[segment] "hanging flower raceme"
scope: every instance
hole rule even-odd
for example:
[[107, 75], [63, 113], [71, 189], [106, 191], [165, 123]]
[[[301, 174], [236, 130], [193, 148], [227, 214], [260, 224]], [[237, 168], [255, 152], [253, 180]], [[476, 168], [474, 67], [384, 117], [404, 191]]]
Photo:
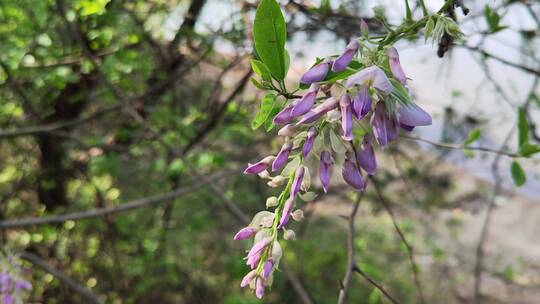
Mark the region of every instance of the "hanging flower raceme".
[[[301, 78], [301, 84], [311, 84], [298, 98], [287, 104], [273, 118], [273, 123], [282, 127], [277, 132], [283, 142], [280, 151], [274, 156], [268, 156], [257, 162], [248, 165], [244, 172], [248, 174], [258, 174], [271, 187], [284, 187], [280, 195], [268, 197], [265, 204], [269, 210], [257, 213], [250, 224], [240, 229], [234, 236], [234, 240], [250, 240], [252, 244], [246, 256], [246, 263], [249, 267], [249, 271], [242, 280], [240, 286], [252, 289], [257, 297], [262, 297], [273, 280], [273, 272], [278, 266], [282, 253], [279, 237], [286, 241], [295, 240], [294, 223], [303, 219], [302, 209], [295, 209], [297, 204], [313, 199], [316, 195], [308, 190], [311, 186], [311, 172], [318, 170], [320, 184], [324, 193], [329, 190], [333, 166], [336, 161], [341, 164], [342, 178], [354, 191], [364, 191], [366, 187], [365, 176], [375, 174], [378, 168], [375, 151], [378, 146], [382, 148], [398, 138], [398, 127], [409, 131], [416, 127], [431, 124], [431, 116], [412, 102], [405, 86], [407, 79], [400, 64], [396, 49], [389, 47], [381, 51], [368, 49], [365, 53], [378, 52], [352, 64], [359, 51], [360, 43], [355, 40], [333, 61], [327, 58], [309, 69]], [[347, 72], [359, 65], [364, 67], [347, 77], [338, 77], [334, 80], [325, 79], [331, 69], [335, 76]], [[390, 70], [383, 70], [385, 56], [387, 56]], [[318, 157], [318, 169], [310, 167]], [[320, 93], [325, 96], [322, 101], [317, 100]], [[362, 138], [355, 138], [355, 134], [363, 134]]]

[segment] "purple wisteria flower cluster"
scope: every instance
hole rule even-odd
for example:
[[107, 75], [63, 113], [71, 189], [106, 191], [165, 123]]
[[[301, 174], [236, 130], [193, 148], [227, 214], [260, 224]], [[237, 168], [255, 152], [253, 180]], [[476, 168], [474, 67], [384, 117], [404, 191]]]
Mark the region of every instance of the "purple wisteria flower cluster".
[[300, 88], [307, 89], [301, 97], [290, 101], [273, 119], [273, 124], [282, 126], [278, 132], [284, 142], [278, 154], [265, 157], [257, 162], [248, 164], [244, 174], [257, 174], [268, 181], [270, 187], [285, 186], [281, 194], [267, 199], [266, 206], [274, 211], [262, 211], [256, 214], [250, 224], [242, 229], [234, 236], [235, 240], [253, 239], [253, 244], [246, 257], [246, 263], [250, 269], [241, 282], [241, 287], [249, 286], [259, 298], [263, 297], [266, 288], [272, 284], [274, 272], [278, 267], [283, 252], [277, 237], [282, 230], [284, 240], [292, 240], [295, 236], [294, 231], [288, 228], [290, 220], [300, 221], [304, 217], [301, 209], [295, 209], [299, 198], [307, 202], [317, 196], [311, 191], [311, 173], [318, 169], [320, 184], [324, 192], [328, 192], [334, 164], [340, 163], [343, 180], [356, 191], [364, 191], [366, 187], [366, 175], [375, 175], [377, 168], [375, 149], [377, 145], [382, 148], [398, 138], [398, 130], [411, 131], [416, 127], [430, 125], [432, 121], [431, 116], [411, 101], [406, 76], [401, 66], [397, 50], [393, 47], [373, 49], [361, 44], [362, 39], [351, 41], [341, 55], [322, 59], [300, 77]]
[[25, 270], [19, 266], [13, 256], [6, 257], [0, 253], [0, 304], [14, 304], [23, 303], [23, 297], [26, 292], [32, 289], [31, 283], [23, 278]]

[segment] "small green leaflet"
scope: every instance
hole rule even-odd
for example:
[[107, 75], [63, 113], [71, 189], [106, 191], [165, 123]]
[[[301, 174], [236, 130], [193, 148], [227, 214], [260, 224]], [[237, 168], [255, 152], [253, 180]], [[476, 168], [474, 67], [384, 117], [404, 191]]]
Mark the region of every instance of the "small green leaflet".
[[463, 145], [467, 146], [468, 145], [478, 140], [481, 134], [481, 131], [477, 128], [473, 130], [469, 133], [469, 134], [467, 138], [464, 142]]
[[519, 107], [518, 114], [518, 145], [520, 146], [528, 142], [528, 135], [529, 127], [524, 109], [520, 108]]
[[276, 95], [272, 93], [268, 93], [263, 99], [261, 103], [261, 107], [259, 111], [254, 118], [252, 122], [252, 129], [256, 129], [263, 125], [269, 117], [272, 111], [276, 99]]
[[255, 48], [258, 55], [261, 60], [268, 68], [273, 76], [278, 80], [283, 80], [287, 74], [286, 65], [285, 45], [286, 39], [286, 24], [279, 5], [275, 0], [262, 0], [257, 7], [253, 28], [253, 32]]
[[393, 89], [391, 96], [398, 100], [401, 104], [406, 105], [410, 103], [410, 98], [409, 94], [403, 85], [396, 80], [392, 78], [390, 78], [390, 82], [392, 83]]
[[540, 146], [534, 144], [528, 143], [523, 143], [519, 148], [519, 155], [526, 157], [528, 157], [539, 152], [540, 152]]
[[264, 125], [266, 133], [272, 130], [275, 126], [273, 122], [273, 119], [282, 109], [284, 107], [277, 102], [275, 102], [273, 108]]
[[501, 19], [497, 12], [491, 9], [489, 5], [486, 4], [484, 11], [484, 16], [488, 25], [490, 33], [496, 33], [508, 27], [505, 26], [501, 26], [500, 23], [500, 19]]
[[254, 72], [258, 75], [264, 80], [267, 81], [271, 81], [271, 73], [267, 66], [262, 62], [258, 60], [251, 60], [251, 66]]
[[526, 181], [526, 177], [525, 173], [522, 168], [517, 161], [514, 160], [511, 165], [511, 174], [515, 185], [518, 187], [522, 186]]

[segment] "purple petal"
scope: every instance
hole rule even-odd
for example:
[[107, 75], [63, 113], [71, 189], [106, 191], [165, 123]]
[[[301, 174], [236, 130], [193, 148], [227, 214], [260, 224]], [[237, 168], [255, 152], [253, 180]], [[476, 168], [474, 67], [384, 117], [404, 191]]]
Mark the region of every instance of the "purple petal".
[[386, 121], [385, 119], [386, 124], [387, 140], [388, 142], [396, 140], [398, 136], [397, 123], [396, 119], [393, 117], [389, 117], [387, 114], [386, 117]]
[[294, 202], [294, 196], [291, 196], [285, 203], [283, 208], [280, 221], [277, 227], [278, 229], [283, 227], [288, 223], [293, 206]]
[[263, 249], [267, 246], [268, 246], [271, 241], [271, 237], [268, 237], [254, 244], [254, 245], [250, 250], [247, 255], [247, 260], [246, 265], [251, 265], [249, 266], [253, 269], [256, 265], [260, 259]]
[[331, 170], [330, 169], [333, 162], [331, 154], [329, 151], [325, 150], [321, 152], [320, 159], [320, 168], [319, 172], [321, 184], [322, 184], [324, 192], [326, 193], [329, 187]]
[[349, 150], [346, 154], [346, 158], [343, 165], [342, 170], [342, 175], [347, 184], [358, 190], [363, 190], [365, 185], [364, 179], [363, 178], [352, 154]]
[[311, 127], [308, 131], [306, 140], [302, 148], [302, 157], [305, 159], [311, 150], [312, 150], [315, 139], [317, 134], [316, 129], [315, 127]]
[[398, 119], [399, 123], [411, 127], [432, 125], [432, 120], [431, 116], [417, 105], [413, 103], [409, 103], [408, 105], [400, 105], [398, 108]]
[[307, 84], [323, 81], [329, 71], [331, 62], [328, 60], [323, 61], [323, 62], [316, 65], [303, 74], [300, 80], [300, 83]]
[[273, 263], [269, 260], [265, 262], [263, 266], [263, 270], [262, 274], [263, 278], [267, 279], [269, 276], [271, 272], [273, 265]]
[[318, 93], [319, 87], [317, 84], [312, 84], [309, 91], [299, 100], [293, 108], [291, 112], [291, 116], [294, 117], [292, 118], [297, 117], [306, 113], [311, 109], [315, 102], [316, 97]]
[[2, 300], [3, 300], [2, 304], [14, 304], [13, 296], [11, 294], [7, 293], [5, 295], [4, 293]]
[[241, 282], [240, 287], [243, 287], [241, 288], [248, 286], [253, 279], [255, 278], [256, 274], [256, 270], [252, 270], [252, 271], [245, 275]]
[[304, 166], [300, 165], [296, 170], [295, 175], [291, 188], [290, 192], [290, 196], [294, 198], [300, 190], [301, 184], [303, 179], [304, 171]]
[[303, 116], [297, 124], [297, 125], [302, 124], [306, 124], [314, 122], [328, 112], [332, 110], [337, 106], [339, 102], [336, 98], [332, 97], [328, 98], [324, 102], [313, 109]]
[[290, 122], [293, 118], [291, 114], [294, 105], [290, 104], [292, 105], [290, 105], [286, 107], [276, 115], [273, 119], [273, 123], [277, 125], [286, 124]]
[[256, 228], [250, 227], [245, 227], [238, 231], [234, 237], [234, 240], [243, 240], [249, 238], [250, 238], [256, 234], [257, 230]]
[[346, 87], [350, 87], [354, 85], [358, 85], [364, 87], [374, 86], [381, 94], [387, 95], [392, 92], [393, 88], [389, 80], [383, 70], [376, 66], [371, 66], [366, 68], [351, 76], [347, 81]]
[[338, 57], [334, 62], [332, 66], [332, 71], [335, 72], [339, 72], [345, 70], [352, 60], [356, 54], [359, 48], [359, 44], [356, 40], [352, 40], [346, 48], [343, 54]]
[[265, 290], [264, 283], [262, 278], [257, 278], [256, 280], [255, 293], [257, 298], [261, 299], [264, 295]]
[[397, 51], [394, 47], [390, 47], [387, 52], [387, 54], [389, 62], [390, 69], [394, 78], [398, 80], [401, 84], [405, 85], [406, 83], [406, 76], [401, 66], [399, 58], [399, 55]]
[[292, 147], [292, 142], [286, 142], [282, 147], [280, 151], [272, 164], [272, 171], [274, 172], [280, 169], [287, 163], [289, 155], [291, 151]]
[[414, 126], [410, 126], [400, 123], [399, 122], [399, 127], [408, 132], [410, 132], [415, 128]]
[[364, 87], [359, 90], [358, 94], [354, 97], [352, 106], [354, 115], [358, 118], [356, 119], [361, 119], [367, 115], [371, 109], [371, 99], [369, 93], [368, 87]]
[[378, 102], [376, 106], [375, 105], [375, 110], [371, 120], [371, 123], [373, 128], [373, 132], [377, 141], [380, 145], [384, 147], [387, 143], [386, 116], [386, 110], [383, 102]]
[[342, 122], [343, 136], [342, 136], [344, 140], [349, 141], [353, 140], [352, 131], [352, 114], [351, 101], [348, 95], [344, 94], [340, 99], [341, 118]]
[[257, 174], [267, 169], [269, 165], [273, 162], [274, 158], [273, 156], [268, 156], [258, 162], [253, 164], [249, 163], [248, 164], [247, 168], [244, 170], [244, 174]]
[[363, 139], [362, 143], [357, 151], [357, 161], [359, 166], [364, 169], [367, 173], [371, 175], [375, 174], [377, 167], [376, 159], [374, 150], [371, 144], [371, 135], [366, 134]]

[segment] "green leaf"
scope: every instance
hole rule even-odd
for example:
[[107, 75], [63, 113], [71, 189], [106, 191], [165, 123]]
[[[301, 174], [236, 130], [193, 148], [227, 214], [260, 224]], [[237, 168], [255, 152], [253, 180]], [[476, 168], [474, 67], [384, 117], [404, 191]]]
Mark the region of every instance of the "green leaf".
[[252, 78], [250, 79], [253, 85], [258, 88], [265, 91], [266, 87], [254, 78]]
[[253, 59], [252, 61], [251, 59], [251, 66], [254, 72], [258, 75], [264, 80], [267, 81], [271, 81], [271, 73], [267, 66], [262, 62], [258, 60]]
[[95, 14], [102, 14], [106, 11], [106, 6], [110, 0], [82, 0], [79, 2], [80, 12], [81, 16], [87, 16]]
[[539, 152], [540, 152], [540, 146], [533, 144], [528, 143], [526, 142], [519, 147], [519, 155], [526, 157], [530, 156]]
[[265, 131], [268, 132], [272, 130], [275, 126], [273, 122], [273, 118], [282, 110], [283, 106], [278, 105], [278, 103], [275, 103], [273, 108], [268, 118], [265, 123], [264, 128], [265, 126]]
[[257, 9], [253, 27], [254, 42], [256, 51], [259, 57], [266, 65], [274, 77], [278, 80], [283, 80], [287, 73], [285, 59], [286, 24], [279, 5], [275, 0], [262, 0], [259, 4]]
[[272, 93], [268, 93], [263, 99], [261, 103], [261, 107], [259, 111], [254, 118], [252, 122], [252, 128], [255, 129], [259, 128], [259, 127], [265, 123], [273, 109], [276, 98], [276, 95]]
[[465, 146], [470, 144], [478, 140], [481, 134], [481, 131], [477, 128], [473, 130], [469, 133], [469, 134], [467, 138], [463, 143]]
[[396, 80], [392, 78], [390, 78], [390, 82], [391, 82], [393, 86], [393, 90], [391, 94], [393, 96], [399, 101], [403, 104], [406, 105], [410, 103], [410, 98], [409, 94], [403, 85]]
[[435, 26], [435, 22], [433, 18], [429, 18], [426, 24], [424, 31], [425, 31], [424, 34], [425, 42], [427, 41], [433, 31], [433, 30]]
[[505, 26], [501, 26], [500, 24], [500, 20], [501, 18], [496, 11], [492, 10], [489, 5], [486, 5], [484, 11], [484, 16], [488, 25], [489, 31], [492, 33], [496, 33], [508, 27]]
[[519, 108], [518, 113], [518, 141], [519, 147], [527, 142], [528, 142], [528, 135], [529, 127], [524, 109], [523, 108]]
[[526, 181], [526, 177], [525, 173], [522, 168], [517, 161], [513, 161], [511, 165], [511, 174], [515, 185], [518, 187], [522, 186]]

